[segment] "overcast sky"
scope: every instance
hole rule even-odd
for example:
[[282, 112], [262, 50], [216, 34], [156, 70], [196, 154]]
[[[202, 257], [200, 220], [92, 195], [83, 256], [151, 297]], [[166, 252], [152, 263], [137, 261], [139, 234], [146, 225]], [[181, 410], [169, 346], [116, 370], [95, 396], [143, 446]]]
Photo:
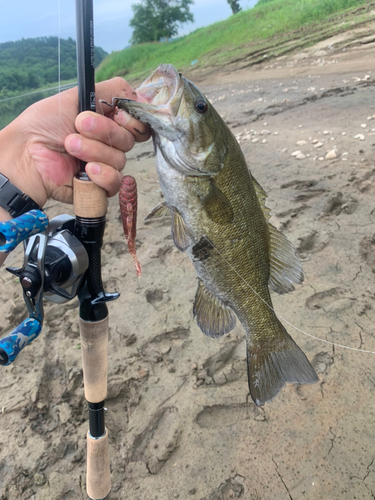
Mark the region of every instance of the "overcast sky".
[[[0, 9], [2, 13], [0, 20], [0, 42], [17, 40], [22, 38], [48, 36], [58, 36], [59, 32], [62, 38], [75, 37], [75, 0], [0, 0]], [[135, 0], [94, 0], [95, 44], [108, 52], [122, 49], [128, 45], [132, 33], [128, 22], [132, 17], [131, 5], [138, 2]], [[227, 18], [232, 14], [227, 0], [196, 0], [191, 8], [196, 22], [184, 25], [179, 34], [186, 34], [196, 29]], [[253, 7], [258, 0], [240, 0], [240, 4], [244, 9]]]

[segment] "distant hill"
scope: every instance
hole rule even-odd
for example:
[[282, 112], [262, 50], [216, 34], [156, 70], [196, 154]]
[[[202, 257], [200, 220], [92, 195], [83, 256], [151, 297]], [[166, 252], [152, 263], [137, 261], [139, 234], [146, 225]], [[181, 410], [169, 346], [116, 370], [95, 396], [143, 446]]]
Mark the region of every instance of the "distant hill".
[[235, 68], [247, 67], [289, 53], [293, 50], [301, 50], [321, 40], [352, 28], [356, 24], [360, 25], [371, 20], [370, 10], [374, 5], [371, 0], [258, 0], [257, 5], [251, 9], [232, 15], [226, 20], [198, 29], [184, 37], [167, 42], [157, 42], [134, 45], [121, 51], [112, 52], [101, 64], [96, 73], [96, 80], [100, 81], [117, 76], [122, 76], [135, 85], [144, 79], [161, 63], [172, 63], [179, 71], [189, 75], [206, 74], [225, 68], [227, 72]]
[[[12, 94], [39, 88], [58, 81], [58, 37], [41, 37], [22, 39], [17, 41], [0, 43], [0, 97], [6, 97]], [[61, 63], [60, 74], [61, 81], [75, 79], [77, 74], [76, 63], [76, 42], [71, 38], [66, 39], [60, 39], [60, 59]], [[95, 47], [95, 65], [98, 66], [103, 59], [109, 54], [99, 47]]]

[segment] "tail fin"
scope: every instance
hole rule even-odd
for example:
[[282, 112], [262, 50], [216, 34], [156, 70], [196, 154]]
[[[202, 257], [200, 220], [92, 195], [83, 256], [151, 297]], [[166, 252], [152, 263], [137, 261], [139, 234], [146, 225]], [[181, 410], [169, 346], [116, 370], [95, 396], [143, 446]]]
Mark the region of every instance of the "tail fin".
[[247, 352], [248, 378], [250, 394], [256, 405], [260, 406], [273, 399], [287, 382], [302, 384], [311, 384], [316, 383], [319, 379], [314, 369], [303, 352], [297, 345], [286, 331], [282, 324], [278, 320], [278, 324], [280, 331], [280, 343], [276, 345], [272, 342], [270, 347], [266, 342], [263, 346], [248, 345]]

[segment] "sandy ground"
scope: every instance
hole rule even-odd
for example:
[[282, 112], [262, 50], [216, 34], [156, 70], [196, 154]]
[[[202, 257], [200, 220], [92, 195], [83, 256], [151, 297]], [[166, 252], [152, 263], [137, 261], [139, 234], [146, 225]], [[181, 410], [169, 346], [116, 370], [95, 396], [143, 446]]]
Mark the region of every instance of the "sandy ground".
[[[142, 219], [161, 200], [151, 142], [138, 146], [129, 154], [126, 171], [137, 178], [139, 193], [138, 251], [144, 275], [138, 280], [122, 234], [117, 199], [110, 200], [103, 256], [103, 275], [107, 291], [121, 291], [121, 297], [110, 306], [109, 380], [107, 401], [112, 477], [111, 500], [224, 500], [375, 499], [375, 355], [351, 351], [305, 336], [301, 330], [328, 341], [374, 352], [375, 260], [375, 170], [373, 152], [375, 144], [375, 92], [373, 43], [336, 52], [328, 42], [306, 51], [239, 71], [197, 76], [197, 81], [240, 140], [251, 171], [266, 190], [273, 223], [294, 243], [304, 262], [305, 282], [290, 295], [273, 297], [275, 308], [289, 323], [286, 327], [319, 372], [320, 382], [313, 386], [286, 386], [274, 401], [259, 409], [248, 399], [244, 334], [240, 326], [220, 340], [209, 339], [200, 332], [191, 314], [196, 287], [195, 273], [189, 259], [172, 245], [169, 219], [146, 223]], [[24, 351], [11, 367], [1, 368], [0, 430], [0, 500], [77, 500], [85, 497], [85, 436], [88, 425], [83, 391], [76, 300], [63, 306], [47, 304], [42, 336]], [[3, 268], [1, 272], [1, 333], [6, 334], [24, 318], [25, 310], [18, 285]], [[51, 202], [47, 211], [50, 217], [67, 212], [67, 207]], [[8, 266], [22, 262], [18, 250], [9, 257]]]

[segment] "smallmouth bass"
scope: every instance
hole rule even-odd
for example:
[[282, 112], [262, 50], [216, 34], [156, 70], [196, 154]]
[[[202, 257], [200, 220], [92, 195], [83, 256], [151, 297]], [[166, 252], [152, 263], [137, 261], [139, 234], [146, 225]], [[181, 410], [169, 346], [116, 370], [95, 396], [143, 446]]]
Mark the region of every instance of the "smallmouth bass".
[[248, 376], [250, 395], [257, 406], [272, 400], [286, 383], [312, 384], [320, 380], [305, 355], [289, 335], [273, 311], [269, 287], [281, 294], [294, 290], [293, 284], [303, 282], [302, 266], [291, 243], [269, 222], [270, 214], [265, 204], [266, 194], [249, 170], [239, 144], [216, 110], [194, 84], [185, 78], [171, 65], [161, 65], [136, 91], [144, 102], [117, 99], [116, 105], [150, 126], [156, 153], [156, 167], [165, 201], [153, 209], [146, 219], [150, 219], [172, 215], [172, 235], [175, 244], [180, 251], [188, 253], [198, 275], [198, 288], [195, 298], [193, 313], [201, 330], [210, 337], [220, 337], [233, 329], [238, 318], [246, 332]]

